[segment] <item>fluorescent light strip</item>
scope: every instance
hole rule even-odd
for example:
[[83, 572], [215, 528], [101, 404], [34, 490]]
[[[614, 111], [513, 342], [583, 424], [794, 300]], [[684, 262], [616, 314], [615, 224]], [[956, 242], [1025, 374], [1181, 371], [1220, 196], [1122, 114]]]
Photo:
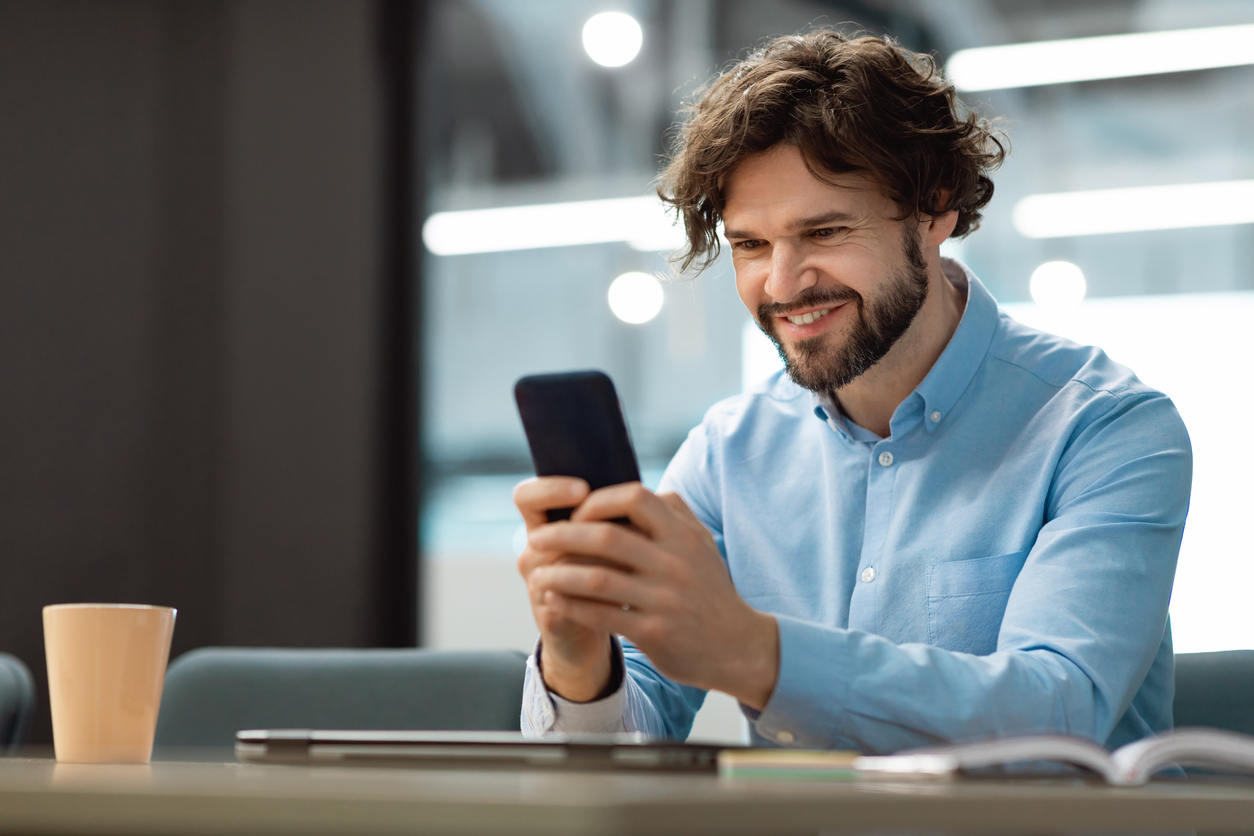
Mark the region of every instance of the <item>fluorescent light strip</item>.
[[1254, 223], [1254, 180], [1234, 181], [1130, 188], [1033, 195], [1020, 200], [1013, 209], [1012, 220], [1016, 229], [1027, 238], [1050, 238], [1139, 231]]
[[1025, 87], [1091, 80], [1116, 78], [1254, 64], [1254, 24], [1023, 43], [961, 50], [955, 53], [946, 64], [946, 73], [959, 90], [972, 91]]
[[433, 254], [444, 256], [617, 242], [625, 242], [642, 251], [672, 250], [683, 243], [683, 230], [677, 227], [661, 202], [655, 197], [620, 198], [433, 213], [423, 225], [423, 242]]

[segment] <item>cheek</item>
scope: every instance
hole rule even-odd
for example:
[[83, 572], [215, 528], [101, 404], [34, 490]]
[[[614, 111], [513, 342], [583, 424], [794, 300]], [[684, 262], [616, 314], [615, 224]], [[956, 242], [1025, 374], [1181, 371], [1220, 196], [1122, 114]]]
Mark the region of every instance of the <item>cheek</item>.
[[751, 314], [755, 316], [758, 308], [763, 302], [767, 301], [764, 290], [766, 274], [757, 269], [756, 265], [743, 263], [734, 265], [737, 293], [742, 302]]
[[825, 276], [859, 293], [864, 299], [876, 296], [875, 291], [882, 283], [885, 277], [891, 274], [891, 262], [885, 263], [882, 256], [871, 248], [856, 246], [843, 247], [838, 251], [830, 253], [822, 262], [820, 268]]

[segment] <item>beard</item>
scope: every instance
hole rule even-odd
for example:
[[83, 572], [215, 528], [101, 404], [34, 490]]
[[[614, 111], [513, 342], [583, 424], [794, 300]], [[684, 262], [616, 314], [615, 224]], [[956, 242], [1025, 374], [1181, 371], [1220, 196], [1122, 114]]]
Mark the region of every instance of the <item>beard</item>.
[[[847, 385], [878, 363], [908, 329], [927, 298], [928, 280], [925, 261], [914, 232], [907, 226], [903, 231], [904, 265], [895, 269], [881, 292], [873, 298], [866, 298], [847, 286], [809, 289], [787, 304], [765, 303], [757, 309], [757, 323], [776, 346], [790, 379], [799, 386], [817, 393], [831, 393]], [[794, 343], [790, 354], [776, 332], [776, 317], [789, 311], [813, 307], [827, 307], [847, 303], [855, 305], [855, 315], [842, 345], [828, 345], [829, 333]]]

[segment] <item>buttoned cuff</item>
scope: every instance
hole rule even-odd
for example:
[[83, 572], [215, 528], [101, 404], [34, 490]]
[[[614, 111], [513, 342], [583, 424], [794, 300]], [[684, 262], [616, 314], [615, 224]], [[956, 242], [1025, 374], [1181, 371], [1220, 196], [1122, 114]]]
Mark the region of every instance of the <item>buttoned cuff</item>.
[[839, 726], [850, 696], [852, 664], [846, 632], [788, 617], [776, 615], [780, 646], [780, 668], [776, 685], [768, 704], [756, 717], [745, 710], [758, 734], [781, 745], [811, 748], [830, 748], [841, 739]]
[[606, 693], [591, 702], [572, 702], [549, 691], [545, 685], [542, 672], [542, 644], [538, 641], [535, 650], [527, 661], [520, 729], [529, 737], [538, 737], [548, 733], [613, 733], [626, 731], [625, 713], [627, 708], [625, 662], [621, 645], [616, 637], [611, 637], [611, 680]]

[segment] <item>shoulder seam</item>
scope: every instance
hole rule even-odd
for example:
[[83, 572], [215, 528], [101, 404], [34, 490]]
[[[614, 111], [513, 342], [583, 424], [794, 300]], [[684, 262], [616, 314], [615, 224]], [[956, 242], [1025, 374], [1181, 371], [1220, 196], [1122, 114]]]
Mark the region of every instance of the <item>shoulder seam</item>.
[[777, 403], [786, 403], [794, 401], [801, 397], [805, 394], [805, 390], [798, 387], [796, 391], [788, 397], [782, 397], [776, 396], [772, 391], [760, 391], [744, 393], [747, 398], [765, 398]]
[[[1024, 371], [1049, 386], [1057, 390], [1061, 390], [1071, 383], [1079, 384], [1095, 394], [1105, 394], [1120, 400], [1132, 392], [1132, 388], [1126, 385], [1115, 388], [1098, 388], [1082, 378], [1073, 375], [1061, 384], [1045, 378], [1035, 370], [1013, 360], [998, 355], [990, 351], [988, 356], [993, 359]], [[1149, 386], [1144, 394], [1149, 394]]]
[[[748, 399], [765, 398], [776, 403], [788, 403], [796, 400], [804, 395], [806, 390], [794, 384], [787, 377], [786, 373], [782, 369], [761, 380], [746, 391], [740, 392], [738, 397]], [[795, 391], [787, 397], [776, 396], [775, 391], [779, 386], [781, 382], [786, 382]], [[732, 397], [724, 400], [735, 400], [737, 396]], [[764, 385], [771, 381], [769, 386]]]

